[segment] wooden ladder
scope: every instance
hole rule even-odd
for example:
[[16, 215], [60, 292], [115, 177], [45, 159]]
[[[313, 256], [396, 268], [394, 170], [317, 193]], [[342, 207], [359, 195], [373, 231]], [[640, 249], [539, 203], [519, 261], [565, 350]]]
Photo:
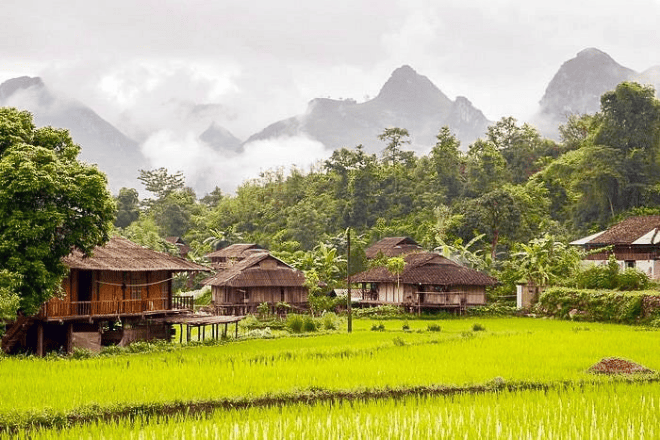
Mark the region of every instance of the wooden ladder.
[[1, 347], [5, 353], [9, 353], [16, 344], [25, 334], [29, 329], [34, 319], [33, 317], [25, 316], [19, 316], [14, 322], [8, 325], [6, 333], [2, 336]]

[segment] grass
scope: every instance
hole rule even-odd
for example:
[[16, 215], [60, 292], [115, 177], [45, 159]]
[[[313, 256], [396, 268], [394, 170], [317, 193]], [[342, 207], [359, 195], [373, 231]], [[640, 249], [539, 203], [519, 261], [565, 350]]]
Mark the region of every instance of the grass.
[[472, 331], [476, 322], [470, 318], [439, 321], [442, 332], [427, 332], [428, 320], [407, 320], [410, 330], [402, 331], [402, 321], [384, 321], [384, 331], [370, 331], [373, 320], [355, 320], [353, 334], [340, 333], [235, 342], [219, 346], [184, 348], [172, 351], [122, 355], [78, 360], [23, 358], [1, 358], [0, 363], [0, 421], [20, 423], [43, 414], [70, 414], [91, 408], [207, 401], [236, 398], [251, 398], [312, 390], [355, 390], [446, 385], [457, 386], [488, 383], [496, 377], [506, 382], [607, 381], [607, 378], [594, 378], [585, 371], [604, 357], [621, 357], [633, 360], [655, 370], [660, 370], [660, 353], [650, 348], [660, 344], [660, 332], [619, 325], [590, 323], [577, 325], [573, 322], [519, 318], [489, 319], [480, 316], [478, 322], [487, 331]]

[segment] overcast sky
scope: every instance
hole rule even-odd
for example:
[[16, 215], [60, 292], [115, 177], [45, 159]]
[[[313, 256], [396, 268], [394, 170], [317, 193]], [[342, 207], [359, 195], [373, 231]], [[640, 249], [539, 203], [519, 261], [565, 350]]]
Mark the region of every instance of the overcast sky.
[[[217, 1], [175, 0], [124, 0], [102, 1], [76, 0], [1, 0], [0, 9], [3, 19], [0, 28], [0, 81], [21, 75], [42, 76], [49, 87], [82, 101], [146, 147], [165, 136], [173, 143], [190, 141], [213, 120], [243, 140], [274, 121], [305, 112], [307, 102], [316, 97], [353, 98], [360, 102], [376, 94], [395, 68], [407, 63], [451, 97], [465, 96], [491, 120], [511, 115], [522, 121], [533, 113], [551, 78], [562, 64], [586, 47], [597, 47], [623, 65], [640, 72], [660, 63], [660, 0], [595, 1], [465, 0], [382, 0], [378, 1], [338, 0], [225, 0]], [[194, 121], [182, 110], [196, 104], [207, 104], [206, 113]], [[307, 147], [311, 156], [321, 154], [313, 147]]]

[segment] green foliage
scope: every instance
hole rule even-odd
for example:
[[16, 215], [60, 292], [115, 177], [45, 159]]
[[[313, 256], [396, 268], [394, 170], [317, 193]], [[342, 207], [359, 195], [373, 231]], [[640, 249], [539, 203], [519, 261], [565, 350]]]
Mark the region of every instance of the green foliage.
[[[12, 289], [20, 299], [19, 307], [27, 314], [34, 314], [42, 304], [58, 292], [67, 270], [61, 260], [76, 248], [87, 254], [108, 240], [114, 218], [115, 204], [107, 188], [107, 178], [96, 167], [76, 160], [81, 148], [74, 144], [68, 131], [49, 127], [35, 129], [30, 113], [10, 108], [0, 108], [0, 269], [5, 270], [14, 281]], [[10, 306], [15, 302], [9, 299]]]
[[440, 325], [436, 324], [428, 324], [427, 327], [427, 331], [432, 332], [440, 332], [441, 330], [441, 329]]
[[487, 330], [485, 328], [482, 324], [478, 323], [474, 323], [472, 327], [472, 331], [475, 332], [479, 331], [483, 331]]
[[646, 274], [633, 268], [628, 268], [622, 272], [614, 256], [610, 256], [607, 264], [601, 265], [592, 265], [578, 273], [576, 283], [579, 288], [586, 289], [611, 289], [626, 290], [630, 291], [635, 290], [643, 290], [649, 287], [650, 280]]
[[296, 314], [288, 314], [286, 321], [286, 327], [293, 333], [301, 333], [303, 330], [305, 321], [302, 315]]
[[382, 305], [377, 307], [359, 308], [353, 309], [353, 315], [357, 318], [398, 318], [404, 316], [405, 314], [403, 310], [400, 307], [392, 305]]
[[385, 327], [384, 323], [379, 321], [378, 323], [374, 323], [371, 327], [371, 331], [385, 331]]
[[656, 297], [657, 292], [624, 292], [608, 290], [593, 290], [566, 288], [557, 287], [546, 290], [540, 297], [535, 310], [546, 315], [566, 319], [634, 324], [647, 321], [660, 312], [654, 310], [644, 310], [644, 297]]
[[302, 330], [305, 332], [313, 332], [317, 331], [317, 324], [313, 317], [308, 315], [305, 315], [303, 319], [303, 323]]

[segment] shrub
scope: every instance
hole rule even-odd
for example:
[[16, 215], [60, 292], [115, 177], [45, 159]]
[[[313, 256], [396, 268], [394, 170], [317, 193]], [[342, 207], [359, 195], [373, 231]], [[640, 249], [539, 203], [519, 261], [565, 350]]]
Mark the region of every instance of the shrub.
[[298, 314], [288, 314], [286, 321], [286, 326], [291, 332], [296, 333], [301, 333], [303, 330], [303, 317]]
[[317, 330], [317, 324], [315, 320], [310, 316], [306, 315], [303, 319], [303, 331], [308, 332], [313, 332]]
[[407, 320], [405, 321], [404, 322], [402, 326], [402, 330], [406, 331], [410, 330], [410, 327], [408, 322]]
[[396, 336], [398, 337], [393, 338], [393, 342], [395, 346], [405, 346], [406, 344], [405, 340], [403, 338]]
[[385, 327], [383, 323], [382, 322], [378, 322], [378, 324], [373, 324], [371, 328], [371, 331], [384, 331], [385, 329]]
[[266, 302], [261, 302], [257, 307], [257, 312], [262, 319], [268, 317], [270, 314], [270, 307], [268, 303]]
[[322, 319], [322, 325], [325, 330], [336, 330], [338, 326], [338, 318], [336, 314], [332, 312], [327, 312], [323, 314]]
[[484, 331], [486, 330], [484, 326], [479, 323], [474, 323], [472, 327], [472, 331], [475, 332], [480, 331]]
[[441, 331], [441, 327], [437, 324], [431, 324], [427, 325], [427, 331], [434, 332], [439, 332]]

